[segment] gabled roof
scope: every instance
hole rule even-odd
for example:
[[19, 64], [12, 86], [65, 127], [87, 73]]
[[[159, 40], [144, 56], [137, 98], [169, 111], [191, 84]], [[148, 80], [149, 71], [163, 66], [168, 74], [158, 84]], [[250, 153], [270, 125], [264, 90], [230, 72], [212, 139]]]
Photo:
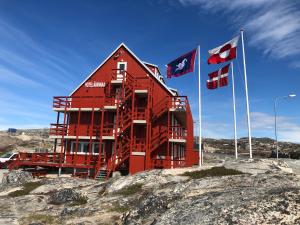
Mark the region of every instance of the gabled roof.
[[84, 80], [70, 95], [70, 96], [76, 92], [93, 74], [106, 62], [107, 62], [109, 58], [115, 54], [119, 48], [123, 46], [142, 66], [163, 86], [170, 94], [174, 96], [174, 93], [157, 77], [155, 75], [145, 64], [145, 63], [138, 58], [124, 43], [121, 43], [104, 61]]

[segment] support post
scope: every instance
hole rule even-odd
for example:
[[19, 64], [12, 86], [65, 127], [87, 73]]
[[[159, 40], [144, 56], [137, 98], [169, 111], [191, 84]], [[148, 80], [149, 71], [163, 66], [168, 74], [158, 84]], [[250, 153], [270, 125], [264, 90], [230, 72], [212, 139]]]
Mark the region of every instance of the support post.
[[199, 103], [198, 107], [199, 125], [199, 166], [202, 166], [203, 161], [202, 146], [202, 125], [201, 104], [201, 90], [200, 67], [200, 44], [198, 47], [198, 97]]
[[278, 161], [278, 150], [279, 152], [278, 144], [277, 129], [277, 103], [278, 99], [276, 97], [274, 104], [274, 111], [275, 127], [275, 132], [276, 148], [276, 157]]
[[249, 156], [251, 160], [252, 158], [252, 149], [251, 132], [250, 114], [248, 94], [247, 80], [246, 63], [245, 56], [244, 41], [243, 34], [244, 30], [241, 30], [242, 48], [243, 56], [244, 74], [245, 89], [246, 101], [247, 119], [248, 129], [249, 147]]
[[233, 62], [231, 62], [231, 68], [232, 82], [232, 86], [233, 102], [233, 108], [234, 124], [234, 136], [235, 152], [235, 157], [237, 160], [238, 156], [237, 141], [237, 135], [236, 118], [236, 109], [235, 92], [235, 86], [234, 75]]

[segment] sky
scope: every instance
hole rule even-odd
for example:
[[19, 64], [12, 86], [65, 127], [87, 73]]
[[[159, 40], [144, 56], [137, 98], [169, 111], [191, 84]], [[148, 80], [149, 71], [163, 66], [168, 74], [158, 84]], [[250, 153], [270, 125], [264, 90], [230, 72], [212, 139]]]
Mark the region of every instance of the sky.
[[[10, 127], [21, 128], [34, 128], [49, 127], [49, 123], [54, 123], [56, 114], [52, 110], [52, 96], [68, 96], [122, 41], [142, 60], [159, 65], [161, 71], [165, 76], [166, 70], [165, 65], [176, 58], [200, 45], [200, 56], [202, 103], [202, 128], [204, 137], [221, 138], [233, 138], [233, 118], [231, 78], [227, 87], [211, 90], [206, 89], [207, 74], [218, 69], [221, 65], [207, 65], [208, 51], [228, 41], [239, 33], [241, 28], [245, 30], [244, 34], [249, 94], [252, 135], [256, 137], [267, 137], [274, 138], [274, 114], [273, 107], [275, 98], [293, 93], [299, 96], [292, 99], [281, 99], [278, 105], [278, 138], [283, 141], [300, 142], [300, 1], [284, 0], [156, 0], [99, 1], [83, 0], [48, 0], [43, 1], [33, 0], [22, 1], [10, 0], [0, 0], [0, 131]], [[241, 42], [239, 42], [237, 59], [233, 60], [236, 91], [238, 137], [247, 137], [247, 126], [243, 66]], [[166, 80], [168, 86], [178, 89], [181, 95], [188, 95], [196, 125], [198, 118], [198, 96], [197, 71], [180, 77]]]

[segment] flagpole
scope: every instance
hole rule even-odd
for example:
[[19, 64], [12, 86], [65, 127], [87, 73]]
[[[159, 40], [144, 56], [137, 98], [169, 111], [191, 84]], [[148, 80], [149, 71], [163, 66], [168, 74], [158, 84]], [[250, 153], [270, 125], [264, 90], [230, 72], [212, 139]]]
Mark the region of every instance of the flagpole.
[[202, 127], [201, 105], [201, 88], [200, 71], [200, 44], [198, 47], [198, 86], [199, 84], [198, 90], [198, 94], [199, 106], [198, 110], [199, 122], [199, 166], [202, 166], [203, 162], [202, 145]]
[[232, 87], [233, 103], [233, 108], [234, 124], [234, 136], [235, 152], [235, 157], [237, 160], [238, 156], [237, 141], [237, 135], [236, 118], [236, 109], [235, 92], [235, 86], [234, 75], [233, 62], [231, 62], [231, 67], [232, 83]]
[[246, 64], [245, 57], [244, 41], [243, 34], [244, 30], [242, 29], [239, 31], [241, 32], [242, 46], [243, 57], [244, 73], [245, 90], [246, 100], [247, 117], [248, 129], [249, 147], [249, 154], [251, 160], [252, 158], [252, 150], [251, 133], [251, 129], [249, 107], [248, 91], [247, 82]]

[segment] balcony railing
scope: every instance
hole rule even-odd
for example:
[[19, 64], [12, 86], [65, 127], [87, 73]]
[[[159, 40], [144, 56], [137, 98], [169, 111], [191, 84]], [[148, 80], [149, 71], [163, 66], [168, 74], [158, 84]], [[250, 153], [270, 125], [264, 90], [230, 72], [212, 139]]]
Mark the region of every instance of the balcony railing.
[[170, 96], [165, 98], [160, 101], [154, 106], [153, 111], [154, 115], [155, 115], [159, 116], [165, 112], [169, 109], [175, 110], [186, 111], [188, 108], [189, 110], [189, 105], [188, 101], [187, 96]]
[[141, 152], [145, 152], [146, 150], [146, 142], [145, 138], [134, 138], [133, 143], [133, 150], [136, 151]]
[[135, 107], [133, 115], [133, 119], [136, 120], [145, 120], [146, 118], [146, 112], [147, 108], [145, 107]]
[[67, 133], [67, 125], [65, 124], [50, 124], [50, 130], [49, 135], [52, 136], [59, 136], [66, 135]]
[[100, 96], [75, 96], [71, 97], [67, 96], [55, 96], [53, 100], [53, 108], [99, 108], [105, 106], [115, 106], [117, 102], [116, 101], [114, 97]]
[[187, 132], [186, 128], [185, 128], [181, 126], [177, 125], [178, 126], [171, 126], [169, 132], [169, 138], [176, 139], [186, 139], [187, 133]]

